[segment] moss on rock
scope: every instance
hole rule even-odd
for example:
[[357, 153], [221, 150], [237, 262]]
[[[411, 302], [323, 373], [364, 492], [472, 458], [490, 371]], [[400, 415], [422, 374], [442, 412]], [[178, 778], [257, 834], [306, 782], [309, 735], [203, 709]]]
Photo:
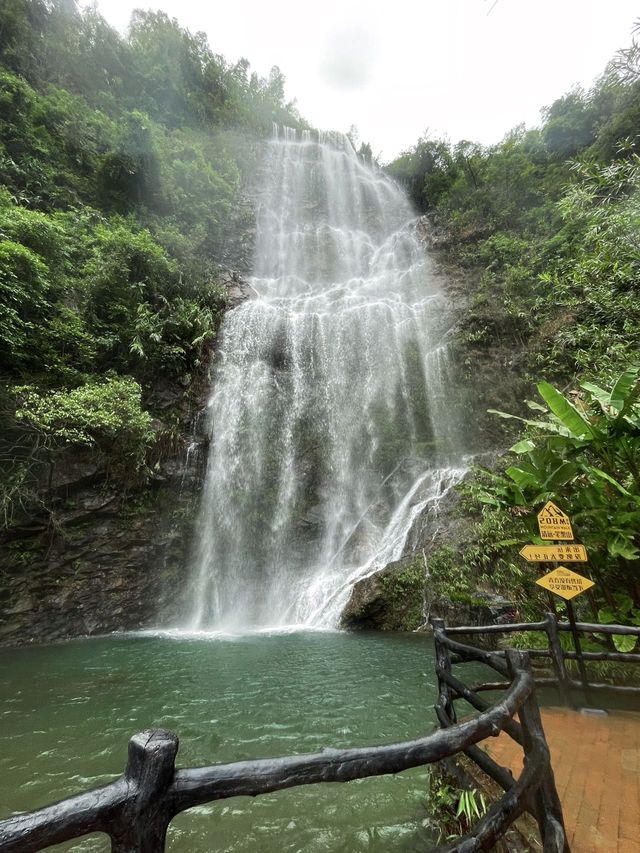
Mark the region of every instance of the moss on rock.
[[421, 557], [412, 556], [389, 564], [383, 571], [362, 580], [355, 585], [349, 602], [343, 613], [341, 623], [342, 627], [353, 630], [414, 631], [424, 623], [425, 583], [426, 579], [424, 563]]

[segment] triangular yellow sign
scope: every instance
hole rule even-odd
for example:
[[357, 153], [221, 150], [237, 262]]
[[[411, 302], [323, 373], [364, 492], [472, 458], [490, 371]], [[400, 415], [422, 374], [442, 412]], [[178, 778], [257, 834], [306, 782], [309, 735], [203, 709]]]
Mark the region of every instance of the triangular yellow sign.
[[573, 540], [574, 537], [570, 520], [568, 516], [552, 501], [548, 501], [543, 508], [537, 515], [540, 537], [544, 540]]
[[546, 575], [536, 581], [537, 584], [549, 590], [555, 594], [567, 600], [571, 599], [594, 586], [594, 582], [576, 573], [565, 567], [558, 567]]

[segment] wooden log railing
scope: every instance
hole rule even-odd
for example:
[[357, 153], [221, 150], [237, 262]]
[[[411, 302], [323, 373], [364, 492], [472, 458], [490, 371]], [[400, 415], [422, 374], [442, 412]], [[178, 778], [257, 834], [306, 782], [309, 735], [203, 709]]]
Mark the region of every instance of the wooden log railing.
[[[466, 842], [459, 842], [439, 848], [438, 853], [464, 853], [468, 850], [486, 850], [491, 848], [523, 811], [528, 811], [537, 821], [544, 853], [569, 853], [560, 801], [556, 790], [554, 776], [535, 693], [532, 689], [518, 709], [519, 722], [511, 718], [503, 723], [502, 730], [524, 749], [524, 769], [518, 780], [514, 780], [510, 771], [502, 767], [483, 750], [474, 744], [462, 749], [463, 753], [504, 790], [505, 794], [489, 811], [466, 839], [474, 839], [477, 846], [464, 846]], [[479, 662], [489, 666], [512, 683], [517, 672], [525, 671], [532, 676], [528, 653], [511, 650], [501, 653], [468, 646], [451, 639], [448, 635], [457, 629], [446, 629], [443, 619], [433, 619], [438, 685], [438, 699], [435, 708], [439, 721], [445, 731], [456, 725], [455, 701], [462, 699], [483, 714], [491, 706], [477, 695], [477, 688], [468, 687], [452, 673], [452, 664]]]
[[[173, 732], [154, 730], [139, 733], [130, 740], [128, 761], [124, 774], [113, 783], [28, 814], [22, 814], [0, 821], [0, 853], [29, 853], [94, 832], [101, 832], [110, 836], [112, 853], [163, 853], [167, 830], [172, 818], [186, 809], [216, 800], [238, 796], [255, 796], [291, 787], [324, 782], [340, 782], [393, 773], [440, 761], [465, 752], [506, 791], [465, 837], [438, 849], [440, 853], [470, 853], [489, 850], [524, 809], [532, 812], [538, 823], [545, 853], [568, 853], [562, 816], [534, 690], [534, 681], [527, 653], [512, 651], [503, 656], [449, 640], [442, 624], [434, 624], [439, 692], [435, 709], [442, 729], [419, 739], [389, 745], [349, 749], [326, 749], [319, 753], [231, 763], [198, 768], [175, 769], [179, 738]], [[458, 660], [485, 662], [508, 680], [505, 694], [494, 704], [486, 703], [452, 674], [452, 665]], [[525, 769], [516, 781], [508, 770], [498, 765], [476, 744], [504, 730], [524, 747]], [[480, 714], [459, 724], [455, 719], [454, 700], [464, 697]]]
[[[549, 612], [542, 621], [531, 623], [517, 623], [481, 626], [459, 626], [447, 628], [447, 635], [489, 635], [528, 632], [544, 632], [548, 637], [548, 649], [526, 649], [530, 658], [547, 658], [551, 660], [554, 673], [554, 678], [536, 678], [536, 686], [556, 687], [566, 705], [575, 705], [573, 695], [578, 691], [584, 692], [589, 700], [591, 692], [606, 692], [623, 696], [640, 696], [640, 687], [628, 685], [616, 685], [593, 682], [584, 678], [580, 680], [572, 679], [567, 672], [565, 661], [572, 660], [583, 666], [586, 661], [640, 663], [640, 653], [611, 651], [583, 651], [581, 647], [577, 651], [564, 650], [560, 641], [560, 632], [572, 632], [572, 627], [569, 621], [560, 621], [555, 613]], [[634, 626], [577, 622], [574, 628], [582, 634], [619, 635], [640, 637], [640, 627]], [[508, 681], [474, 685], [474, 691], [499, 690], [504, 689]], [[488, 654], [504, 659], [505, 651], [494, 651]]]

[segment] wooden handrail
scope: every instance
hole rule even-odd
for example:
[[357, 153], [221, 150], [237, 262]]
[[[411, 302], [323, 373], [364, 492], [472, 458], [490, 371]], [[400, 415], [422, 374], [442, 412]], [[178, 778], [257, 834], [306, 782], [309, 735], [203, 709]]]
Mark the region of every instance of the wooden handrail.
[[[546, 620], [529, 623], [512, 623], [472, 626], [456, 626], [447, 628], [447, 635], [463, 635], [507, 633], [530, 631], [541, 631], [546, 630]], [[634, 626], [611, 624], [588, 623], [576, 622], [576, 628], [583, 633], [615, 634], [640, 637], [640, 627]], [[557, 628], [561, 631], [571, 631], [570, 622], [557, 620]]]
[[[489, 756], [475, 745], [467, 747], [463, 752], [505, 790], [505, 794], [492, 808], [481, 822], [462, 840], [439, 849], [443, 853], [449, 853], [489, 849], [525, 808], [531, 812], [537, 821], [545, 853], [568, 853], [569, 849], [564, 828], [562, 810], [557, 792], [537, 702], [533, 690], [519, 708], [520, 726], [512, 719], [504, 724], [503, 730], [524, 747], [525, 754], [524, 771], [516, 782], [509, 771], [499, 765]], [[443, 619], [433, 619], [433, 624], [436, 652], [439, 699], [435, 709], [441, 725], [446, 728], [454, 725], [455, 715], [449, 710], [457, 699], [464, 699], [476, 709], [481, 710], [488, 705], [450, 671], [447, 659], [453, 651], [457, 662], [462, 663], [480, 661], [512, 679], [518, 671], [531, 671], [528, 654], [511, 650], [505, 651], [503, 656], [464, 645], [448, 638]]]
[[[450, 673], [442, 671], [436, 668], [436, 673], [445, 680], [448, 685], [453, 688], [452, 700], [462, 698], [478, 711], [483, 712], [489, 709], [491, 706], [477, 695], [473, 688], [469, 688], [462, 682]], [[519, 745], [523, 745], [522, 733], [518, 724], [511, 720], [504, 725], [503, 730], [509, 734]]]
[[[640, 687], [596, 684], [589, 680], [585, 665], [589, 661], [601, 661], [631, 663], [640, 663], [640, 653], [612, 651], [583, 651], [577, 639], [577, 633], [635, 636], [640, 637], [640, 627], [632, 626], [578, 622], [575, 626], [574, 640], [576, 645], [576, 651], [563, 650], [559, 637], [559, 632], [573, 631], [570, 621], [560, 621], [555, 613], [548, 612], [543, 621], [528, 623], [513, 623], [509, 625], [459, 626], [447, 629], [446, 635], [463, 635], [499, 634], [530, 631], [547, 633], [548, 649], [527, 649], [530, 658], [551, 658], [555, 675], [555, 679], [536, 679], [536, 684], [557, 687], [565, 705], [575, 706], [573, 694], [577, 686], [583, 691], [587, 702], [591, 702], [590, 691], [600, 692], [605, 691], [622, 695], [640, 695]], [[476, 659], [493, 667], [495, 660], [506, 657], [503, 650], [490, 651], [480, 650]], [[468, 659], [450, 638], [446, 636], [441, 640], [451, 653], [452, 663]], [[579, 683], [569, 677], [565, 664], [566, 659], [578, 661], [581, 678]], [[497, 689], [495, 686], [478, 685], [477, 690]], [[502, 670], [494, 666], [503, 675]]]
[[[463, 838], [449, 844], [438, 847], [434, 853], [469, 853], [490, 850], [513, 822], [525, 809], [526, 801], [532, 788], [539, 786], [545, 771], [545, 765], [538, 754], [535, 760], [527, 763], [521, 775], [506, 792], [489, 810], [476, 825], [473, 831]], [[563, 846], [549, 849], [561, 853]]]
[[478, 634], [507, 633], [524, 631], [529, 630], [544, 630], [545, 626], [545, 621], [534, 623], [510, 623], [474, 626], [460, 626], [446, 627], [447, 635], [455, 635], [462, 634], [467, 635]]
[[[587, 633], [591, 633], [614, 634], [640, 637], [640, 627], [623, 625], [609, 624], [585, 623], [577, 622], [576, 627], [580, 632]], [[558, 621], [558, 629], [562, 631], [570, 631], [571, 627], [570, 622]]]
[[507, 676], [508, 672], [503, 653], [484, 650], [476, 647], [468, 646], [450, 639], [443, 630], [436, 627], [436, 624], [442, 620], [433, 620], [434, 630], [434, 635], [437, 640], [437, 645], [439, 644], [453, 654], [452, 656], [453, 662], [469, 662], [473, 661], [486, 664], [501, 674]]

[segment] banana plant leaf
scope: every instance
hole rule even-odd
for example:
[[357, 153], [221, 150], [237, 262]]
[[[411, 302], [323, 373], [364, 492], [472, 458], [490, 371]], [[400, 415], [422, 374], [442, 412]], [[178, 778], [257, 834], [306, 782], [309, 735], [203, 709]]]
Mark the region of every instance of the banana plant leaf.
[[639, 500], [638, 497], [633, 495], [612, 477], [604, 471], [593, 466], [588, 466], [587, 471], [588, 474], [592, 474], [601, 479], [606, 481], [618, 490], [623, 495], [633, 500]]
[[640, 373], [640, 366], [633, 366], [622, 373], [616, 382], [610, 394], [609, 405], [619, 413], [618, 417], [625, 413], [635, 397], [638, 390], [638, 377]]
[[599, 402], [606, 415], [611, 407], [610, 398], [610, 393], [591, 382], [585, 381], [580, 384], [580, 387], [588, 392], [593, 398]]
[[553, 413], [572, 436], [579, 438], [587, 437], [596, 438], [596, 433], [591, 425], [566, 398], [549, 383], [544, 381], [537, 385], [538, 391]]

